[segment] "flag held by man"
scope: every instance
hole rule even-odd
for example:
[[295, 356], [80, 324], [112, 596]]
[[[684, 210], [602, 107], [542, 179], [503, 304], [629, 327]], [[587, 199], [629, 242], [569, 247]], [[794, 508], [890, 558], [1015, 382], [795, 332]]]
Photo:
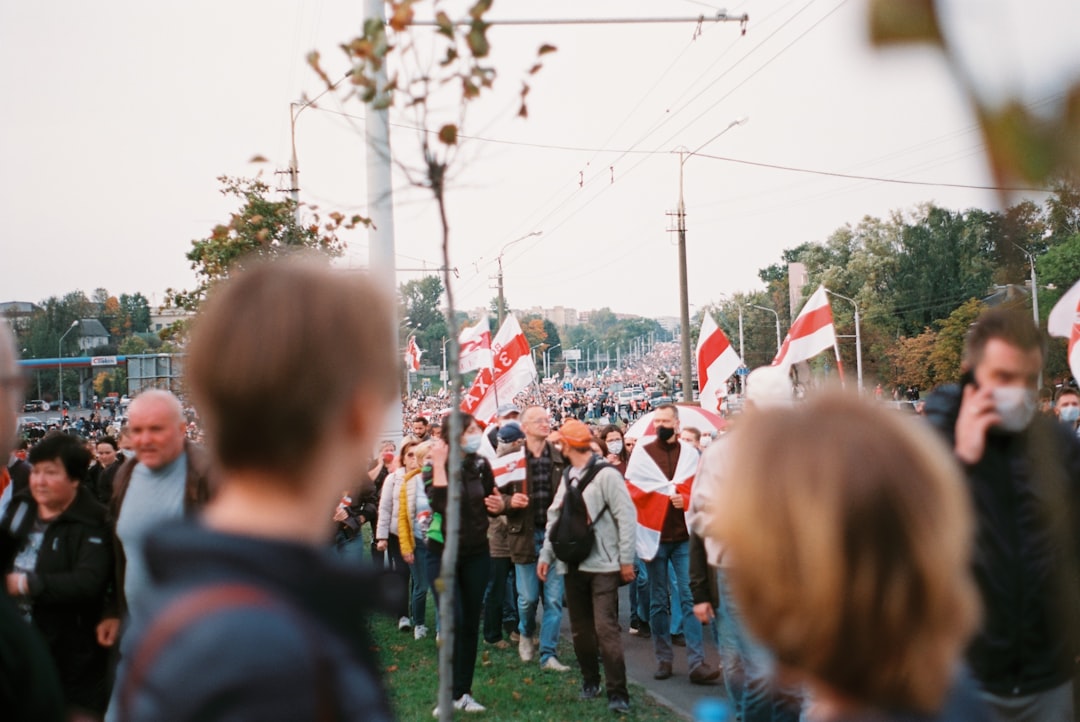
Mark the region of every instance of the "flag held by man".
[[415, 372], [419, 371], [420, 365], [420, 359], [423, 352], [419, 347], [414, 336], [410, 336], [406, 349], [404, 360], [406, 367], [409, 371]]
[[485, 425], [495, 418], [500, 398], [507, 402], [525, 389], [537, 379], [537, 371], [528, 342], [516, 318], [510, 314], [492, 341], [493, 364], [491, 368], [481, 368], [476, 375], [472, 386], [462, 399], [461, 408]]
[[1075, 378], [1080, 378], [1080, 280], [1061, 297], [1052, 309], [1047, 322], [1047, 330], [1050, 335], [1069, 339], [1068, 344], [1068, 359], [1070, 370]]
[[462, 329], [458, 339], [459, 347], [459, 369], [462, 374], [482, 368], [489, 368], [493, 365], [492, 343], [489, 323], [486, 317], [474, 326], [468, 326]]
[[811, 296], [793, 323], [777, 355], [771, 365], [790, 369], [795, 364], [807, 360], [828, 349], [836, 347], [835, 327], [826, 289], [822, 284]]
[[627, 464], [626, 477], [628, 489], [637, 509], [637, 554], [644, 562], [654, 558], [658, 550], [665, 517], [673, 494], [678, 493], [683, 496], [686, 508], [690, 506], [690, 497], [698, 463], [699, 455], [689, 444], [680, 441], [682, 448], [673, 478], [669, 480], [654, 460], [644, 448], [644, 438], [636, 447]]
[[696, 350], [701, 407], [709, 411], [718, 412], [720, 407], [720, 398], [723, 394], [727, 379], [742, 365], [742, 360], [710, 313], [706, 312], [703, 319]]

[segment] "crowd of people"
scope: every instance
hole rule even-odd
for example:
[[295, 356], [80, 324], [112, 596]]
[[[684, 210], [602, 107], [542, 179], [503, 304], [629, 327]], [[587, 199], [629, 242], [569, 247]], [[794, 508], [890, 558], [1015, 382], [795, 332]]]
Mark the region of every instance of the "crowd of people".
[[[963, 379], [926, 395], [922, 416], [837, 391], [813, 389], [802, 399], [783, 367], [757, 368], [746, 379], [743, 409], [720, 431], [684, 425], [679, 404], [654, 403], [647, 435], [627, 436], [628, 423], [648, 409], [618, 402], [611, 385], [648, 387], [678, 364], [677, 347], [662, 344], [630, 368], [537, 387], [500, 406], [493, 424], [447, 408], [445, 396], [408, 398], [401, 439], [378, 440], [399, 376], [388, 323], [394, 304], [373, 280], [307, 260], [256, 265], [214, 290], [191, 333], [185, 375], [203, 443], [193, 441], [188, 408], [168, 391], [147, 390], [133, 398], [119, 436], [58, 429], [18, 446], [14, 423], [24, 383], [7, 330], [0, 330], [0, 443], [11, 458], [1, 476], [0, 545], [5, 593], [0, 595], [0, 706], [15, 719], [54, 720], [395, 719], [369, 625], [374, 614], [386, 614], [432, 654], [452, 631], [452, 706], [467, 714], [517, 702], [491, 698], [473, 686], [480, 645], [509, 649], [544, 673], [579, 676], [582, 704], [599, 697], [618, 715], [632, 709], [623, 644], [650, 639], [659, 682], [679, 673], [727, 698], [738, 720], [837, 722], [864, 720], [1073, 720], [1079, 601], [1080, 394], [1064, 389], [1052, 418], [1038, 413], [1037, 381], [1046, 351], [1042, 336], [1026, 317], [991, 310], [974, 324], [966, 340]], [[428, 613], [429, 595], [438, 606], [450, 539], [455, 539], [452, 621]], [[559, 658], [565, 610], [575, 659]], [[450, 441], [460, 448], [459, 468], [450, 469]], [[629, 628], [622, 628], [619, 605], [628, 597]]]

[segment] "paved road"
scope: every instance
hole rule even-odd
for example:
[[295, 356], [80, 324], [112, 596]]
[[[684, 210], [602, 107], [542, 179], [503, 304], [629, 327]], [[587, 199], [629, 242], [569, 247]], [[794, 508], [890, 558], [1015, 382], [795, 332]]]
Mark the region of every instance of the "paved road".
[[[656, 660], [651, 639], [645, 640], [623, 631], [623, 645], [629, 681], [639, 684], [680, 717], [691, 720], [694, 707], [699, 700], [708, 697], [724, 698], [725, 692], [720, 679], [714, 685], [697, 685], [690, 683], [688, 675], [686, 648], [675, 647], [673, 667], [674, 674], [670, 679], [659, 681], [652, 678], [656, 667]], [[624, 630], [629, 630], [629, 589], [625, 586], [620, 589], [620, 621]], [[715, 646], [706, 641], [706, 660], [715, 667], [720, 666]], [[565, 640], [570, 638], [569, 614], [564, 611], [563, 632]], [[562, 660], [576, 668], [575, 659]]]

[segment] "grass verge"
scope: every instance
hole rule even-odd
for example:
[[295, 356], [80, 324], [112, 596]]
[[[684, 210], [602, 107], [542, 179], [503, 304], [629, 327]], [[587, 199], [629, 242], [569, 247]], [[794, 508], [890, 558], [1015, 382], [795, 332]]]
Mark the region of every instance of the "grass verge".
[[[487, 721], [539, 720], [557, 722], [595, 718], [635, 721], [660, 721], [679, 720], [678, 716], [646, 694], [642, 687], [630, 685], [631, 713], [620, 717], [608, 711], [606, 695], [591, 701], [580, 701], [581, 676], [569, 640], [560, 638], [558, 658], [572, 668], [570, 672], [560, 673], [540, 670], [538, 662], [523, 663], [520, 659], [515, 645], [503, 651], [481, 641], [473, 687], [473, 695], [488, 711], [474, 716], [456, 712], [456, 718], [475, 718]], [[412, 634], [398, 631], [394, 620], [379, 617], [373, 621], [372, 631], [381, 656], [386, 681], [398, 718], [404, 721], [431, 719], [437, 696], [438, 665], [432, 613], [429, 609], [429, 638], [414, 640]]]

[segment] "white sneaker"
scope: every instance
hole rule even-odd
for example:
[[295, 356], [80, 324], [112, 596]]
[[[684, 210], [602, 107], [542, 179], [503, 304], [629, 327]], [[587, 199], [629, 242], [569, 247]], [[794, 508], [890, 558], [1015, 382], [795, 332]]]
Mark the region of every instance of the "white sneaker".
[[486, 708], [474, 699], [470, 694], [466, 693], [460, 698], [454, 701], [453, 705], [456, 710], [472, 713], [482, 712], [486, 711]]
[[522, 661], [528, 662], [533, 660], [535, 653], [535, 646], [532, 639], [527, 636], [522, 636], [519, 640], [518, 648], [519, 652], [519, 656]]
[[413, 631], [415, 640], [419, 640], [425, 638], [428, 633], [428, 628], [424, 624], [416, 625]]
[[571, 671], [570, 667], [560, 662], [556, 657], [552, 656], [547, 659], [541, 666], [542, 670], [552, 671], [561, 673]]
[[409, 618], [404, 616], [399, 618], [398, 625], [398, 631], [407, 631], [413, 627]]

